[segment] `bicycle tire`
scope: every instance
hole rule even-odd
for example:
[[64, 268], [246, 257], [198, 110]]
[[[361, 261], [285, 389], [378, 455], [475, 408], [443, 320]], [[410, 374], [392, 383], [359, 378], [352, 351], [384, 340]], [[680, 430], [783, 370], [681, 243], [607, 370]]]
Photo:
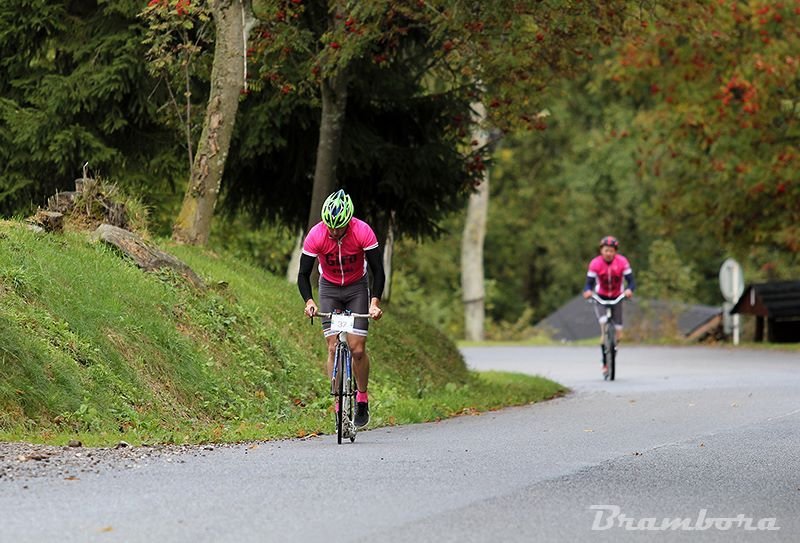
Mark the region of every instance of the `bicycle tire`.
[[608, 370], [609, 380], [614, 381], [615, 379], [615, 370], [616, 348], [616, 330], [614, 324], [609, 322], [608, 329]]
[[610, 354], [609, 353], [609, 338], [608, 333], [609, 325], [607, 322], [602, 325], [602, 339], [601, 343], [602, 357], [602, 362], [605, 369], [603, 376], [604, 380], [609, 380], [609, 374], [608, 374]]
[[343, 392], [344, 386], [344, 361], [343, 359], [341, 345], [338, 345], [335, 354], [335, 373], [338, 377], [338, 381], [336, 384], [336, 391], [335, 400], [338, 408], [336, 420], [337, 420], [337, 443], [342, 444], [344, 420]]
[[348, 370], [347, 380], [346, 401], [346, 410], [348, 421], [350, 443], [355, 442], [356, 433], [356, 429], [354, 421], [355, 413], [355, 395], [356, 385], [354, 376], [354, 372], [352, 364], [352, 355], [347, 347], [346, 353]]

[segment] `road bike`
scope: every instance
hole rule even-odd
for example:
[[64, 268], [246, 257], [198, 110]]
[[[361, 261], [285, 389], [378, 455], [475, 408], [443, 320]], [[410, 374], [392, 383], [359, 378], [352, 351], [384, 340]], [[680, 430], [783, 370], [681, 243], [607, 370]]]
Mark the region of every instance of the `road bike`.
[[594, 292], [591, 297], [594, 302], [605, 307], [605, 315], [600, 317], [600, 321], [602, 332], [602, 348], [603, 364], [607, 367], [607, 371], [604, 375], [604, 379], [613, 381], [615, 378], [615, 366], [617, 350], [617, 332], [612, 317], [612, 308], [625, 299], [624, 293], [614, 299], [607, 300], [602, 298]]
[[331, 317], [331, 330], [337, 333], [337, 341], [335, 349], [333, 369], [331, 380], [331, 394], [334, 398], [334, 404], [336, 416], [337, 438], [338, 445], [342, 443], [343, 438], [349, 438], [351, 442], [355, 441], [357, 430], [355, 423], [355, 411], [356, 403], [355, 398], [357, 387], [352, 361], [352, 356], [347, 339], [347, 334], [353, 332], [355, 318], [370, 318], [370, 314], [360, 314], [347, 311], [341, 312], [336, 310], [328, 313], [318, 313], [314, 316]]

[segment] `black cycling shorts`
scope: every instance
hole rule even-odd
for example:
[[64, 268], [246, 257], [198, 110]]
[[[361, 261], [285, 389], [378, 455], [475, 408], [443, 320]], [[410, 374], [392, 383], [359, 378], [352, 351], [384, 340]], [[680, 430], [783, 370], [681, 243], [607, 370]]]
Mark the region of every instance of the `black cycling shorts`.
[[[334, 310], [348, 310], [354, 313], [367, 314], [369, 309], [369, 293], [368, 278], [366, 274], [356, 283], [344, 286], [337, 285], [321, 277], [319, 284], [319, 308], [320, 312], [328, 313]], [[368, 318], [355, 318], [353, 335], [367, 336], [369, 323]], [[331, 331], [331, 319], [327, 317], [322, 317], [322, 328], [326, 338], [337, 333]]]
[[[623, 328], [623, 302], [621, 301], [612, 307], [612, 313], [611, 318], [615, 325], [615, 328], [619, 330]], [[593, 303], [594, 310], [599, 322], [601, 322], [605, 319], [606, 311], [606, 306], [597, 303]], [[604, 299], [613, 299], [617, 297], [609, 298], [602, 296], [600, 297]]]

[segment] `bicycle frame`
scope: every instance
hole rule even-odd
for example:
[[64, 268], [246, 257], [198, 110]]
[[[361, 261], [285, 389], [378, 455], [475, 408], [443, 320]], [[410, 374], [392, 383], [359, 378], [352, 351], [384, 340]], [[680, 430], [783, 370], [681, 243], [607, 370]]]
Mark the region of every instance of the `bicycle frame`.
[[317, 317], [331, 317], [331, 329], [337, 332], [337, 341], [334, 354], [334, 361], [331, 378], [331, 393], [338, 407], [337, 422], [337, 441], [340, 445], [343, 437], [349, 438], [352, 443], [355, 439], [357, 431], [354, 419], [355, 415], [355, 402], [356, 384], [352, 361], [352, 356], [347, 339], [348, 332], [352, 332], [354, 319], [358, 317], [369, 318], [369, 314], [361, 314], [334, 311], [329, 313], [317, 313]]
[[340, 445], [343, 437], [350, 438], [351, 442], [355, 440], [356, 429], [353, 419], [353, 396], [355, 387], [353, 383], [352, 357], [346, 339], [346, 332], [339, 332], [334, 358], [334, 362], [331, 380], [331, 392], [338, 407], [337, 430], [337, 440]]
[[617, 346], [616, 329], [612, 317], [612, 308], [625, 299], [625, 295], [621, 294], [617, 298], [610, 300], [606, 300], [602, 298], [595, 293], [592, 293], [592, 300], [596, 303], [605, 307], [605, 317], [601, 320], [602, 338], [603, 342], [602, 344], [603, 362], [607, 367], [608, 371], [604, 378], [614, 381], [615, 377], [615, 363]]

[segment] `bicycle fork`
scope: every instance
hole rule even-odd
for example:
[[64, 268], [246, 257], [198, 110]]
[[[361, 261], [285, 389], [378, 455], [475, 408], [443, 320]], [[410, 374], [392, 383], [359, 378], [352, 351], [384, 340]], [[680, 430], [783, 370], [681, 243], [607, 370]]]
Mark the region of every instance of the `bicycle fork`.
[[[610, 351], [609, 353], [606, 346], [608, 334], [608, 326], [615, 326], [612, 317], [612, 311], [608, 308], [606, 308], [606, 313], [605, 317], [601, 319], [601, 350], [603, 363], [607, 364], [610, 358]], [[617, 351], [616, 344], [613, 347], [615, 353]]]

